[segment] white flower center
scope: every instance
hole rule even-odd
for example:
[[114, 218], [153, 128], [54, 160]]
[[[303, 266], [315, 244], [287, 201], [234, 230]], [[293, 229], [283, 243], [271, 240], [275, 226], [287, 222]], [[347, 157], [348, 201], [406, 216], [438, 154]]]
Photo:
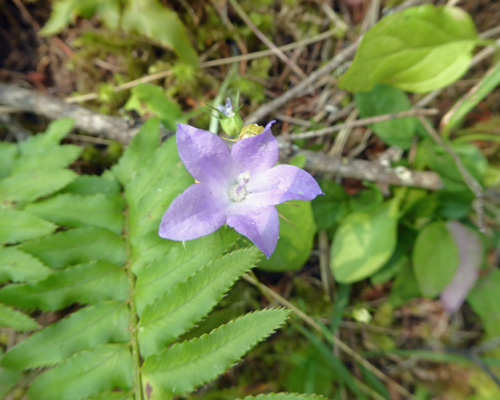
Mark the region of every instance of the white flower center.
[[245, 186], [250, 179], [250, 171], [246, 171], [238, 175], [237, 179], [237, 183], [231, 185], [228, 191], [228, 195], [231, 200], [235, 202], [240, 202], [245, 199], [247, 195], [247, 191]]

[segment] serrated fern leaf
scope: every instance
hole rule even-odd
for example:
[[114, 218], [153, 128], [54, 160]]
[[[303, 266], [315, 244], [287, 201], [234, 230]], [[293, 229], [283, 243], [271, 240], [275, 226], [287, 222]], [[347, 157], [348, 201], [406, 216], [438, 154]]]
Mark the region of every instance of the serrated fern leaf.
[[33, 136], [19, 144], [22, 154], [38, 153], [48, 148], [58, 145], [63, 138], [70, 132], [74, 125], [75, 121], [70, 118], [64, 118], [51, 122], [44, 133]]
[[73, 227], [96, 226], [106, 228], [116, 233], [121, 233], [123, 227], [124, 219], [122, 212], [124, 205], [122, 196], [116, 195], [107, 196], [102, 194], [97, 194], [85, 196], [70, 194], [61, 194], [45, 200], [29, 205], [24, 210], [45, 219], [61, 225]]
[[325, 397], [317, 395], [311, 394], [307, 394], [285, 393], [271, 393], [269, 394], [265, 394], [254, 396], [247, 396], [242, 399], [240, 398], [236, 400], [317, 400], [326, 399]]
[[243, 356], [251, 347], [271, 334], [283, 324], [288, 315], [288, 311], [281, 309], [269, 309], [247, 314], [216, 329], [210, 333], [189, 341], [176, 344], [156, 355], [151, 356], [146, 359], [142, 368], [143, 376], [143, 384], [151, 399], [162, 399], [166, 395], [187, 393], [213, 379], [229, 368]]
[[8, 307], [0, 303], [0, 327], [5, 327], [12, 328], [18, 331], [28, 331], [37, 329], [39, 326], [37, 322], [27, 315], [10, 307]]
[[168, 253], [158, 259], [146, 264], [139, 264], [144, 266], [138, 275], [136, 283], [136, 293], [135, 297], [137, 309], [140, 315], [146, 305], [151, 303], [163, 295], [164, 292], [169, 290], [179, 283], [184, 281], [191, 275], [213, 260], [219, 257], [228, 250], [229, 237], [234, 238], [234, 233], [228, 229], [223, 229], [211, 235], [195, 240], [184, 243], [176, 242]]
[[57, 226], [38, 217], [25, 212], [8, 208], [0, 208], [0, 244], [5, 243], [15, 243], [47, 235], [54, 231], [57, 227]]
[[49, 169], [39, 169], [35, 171], [25, 172], [10, 176], [0, 181], [0, 202], [11, 203], [17, 203], [21, 205], [31, 202], [37, 199], [51, 194], [59, 190], [68, 184], [76, 178], [77, 174], [72, 171], [64, 169], [57, 170]]
[[19, 249], [36, 257], [52, 268], [62, 268], [74, 264], [81, 264], [95, 260], [108, 261], [118, 265], [123, 265], [126, 260], [126, 243], [122, 237], [104, 228], [92, 227], [78, 228], [56, 233], [52, 235], [20, 244]]
[[1, 365], [13, 369], [24, 369], [40, 367], [58, 363], [80, 351], [94, 348], [101, 344], [112, 343], [125, 343], [130, 340], [129, 327], [129, 311], [124, 303], [113, 301], [103, 301], [89, 307], [84, 308], [34, 334], [8, 351], [1, 360]]
[[4, 398], [20, 379], [22, 375], [21, 371], [12, 370], [0, 367], [0, 398]]
[[27, 309], [38, 309], [52, 311], [60, 309], [77, 302], [83, 304], [96, 302], [102, 300], [119, 300], [124, 301], [127, 297], [128, 281], [123, 269], [109, 262], [99, 261], [91, 263], [78, 265], [55, 272], [44, 280], [26, 284], [14, 284], [0, 288], [0, 302]]
[[63, 193], [70, 193], [82, 195], [89, 195], [101, 193], [102, 194], [109, 195], [120, 194], [120, 187], [114, 176], [108, 177], [110, 176], [104, 176], [88, 175], [83, 175], [79, 176], [62, 190]]
[[144, 309], [139, 324], [139, 341], [142, 355], [146, 357], [160, 351], [209, 313], [227, 291], [241, 275], [249, 270], [257, 263], [260, 253], [255, 247], [230, 253], [209, 264], [186, 281], [179, 284], [168, 291], [159, 299]]
[[15, 161], [11, 170], [11, 174], [14, 175], [19, 173], [38, 170], [42, 165], [44, 169], [58, 169], [66, 167], [76, 160], [79, 156], [82, 150], [81, 147], [73, 145], [66, 145], [62, 146], [53, 146], [50, 148], [41, 148], [23, 155]]
[[56, 367], [44, 373], [35, 379], [28, 391], [28, 395], [31, 400], [80, 400], [101, 392], [119, 389], [129, 392], [133, 387], [132, 364], [132, 358], [127, 346], [122, 344], [106, 344], [91, 350], [82, 352], [68, 359]]
[[53, 272], [50, 268], [44, 265], [41, 261], [29, 254], [25, 253], [14, 247], [0, 247], [0, 284], [8, 281], [17, 282], [22, 282], [33, 281], [45, 278]]
[[145, 122], [140, 131], [133, 139], [127, 149], [118, 162], [112, 169], [120, 182], [124, 185], [128, 184], [136, 176], [138, 171], [144, 166], [145, 161], [147, 162], [158, 148], [159, 142], [159, 121], [156, 117]]

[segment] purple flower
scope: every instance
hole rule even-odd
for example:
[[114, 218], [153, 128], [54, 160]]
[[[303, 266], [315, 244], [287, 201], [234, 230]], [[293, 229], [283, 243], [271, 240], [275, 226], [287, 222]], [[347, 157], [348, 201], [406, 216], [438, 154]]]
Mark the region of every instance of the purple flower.
[[187, 169], [197, 182], [189, 187], [172, 202], [162, 219], [159, 231], [160, 237], [179, 241], [192, 240], [209, 234], [226, 224], [248, 238], [269, 258], [274, 251], [278, 240], [279, 226], [278, 214], [275, 205], [291, 200], [311, 200], [323, 192], [312, 176], [300, 168], [288, 165], [275, 165], [279, 157], [278, 143], [271, 132], [272, 120], [261, 134], [240, 140], [233, 145], [231, 151], [223, 139], [210, 132], [179, 123], [176, 136], [179, 155]]

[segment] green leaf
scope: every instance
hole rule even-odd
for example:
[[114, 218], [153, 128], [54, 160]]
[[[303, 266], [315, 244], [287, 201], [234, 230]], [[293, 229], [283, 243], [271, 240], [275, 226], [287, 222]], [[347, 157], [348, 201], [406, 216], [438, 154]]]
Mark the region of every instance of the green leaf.
[[11, 173], [13, 175], [25, 172], [30, 172], [35, 171], [41, 168], [49, 170], [50, 169], [58, 169], [65, 168], [77, 159], [82, 151], [81, 147], [73, 145], [68, 145], [58, 146], [54, 145], [47, 148], [42, 147], [34, 149], [31, 151], [23, 153], [22, 156], [17, 159], [13, 165]]
[[132, 31], [150, 38], [165, 46], [172, 48], [177, 55], [185, 62], [194, 67], [198, 67], [198, 57], [196, 52], [191, 44], [185, 28], [181, 21], [175, 12], [166, 8], [158, 0], [143, 0], [141, 1], [128, 1], [123, 16], [122, 27], [127, 31]]
[[83, 303], [91, 303], [103, 300], [127, 300], [127, 278], [122, 268], [108, 262], [98, 261], [92, 263], [77, 265], [55, 272], [45, 279], [34, 283], [20, 284], [11, 284], [0, 289], [0, 302], [27, 309], [39, 309], [47, 311], [58, 310], [76, 302]]
[[0, 243], [15, 243], [47, 235], [54, 231], [57, 227], [57, 226], [40, 218], [22, 211], [6, 208], [0, 208]]
[[309, 257], [313, 246], [313, 242], [316, 228], [312, 211], [311, 203], [304, 201], [290, 201], [276, 207], [279, 213], [284, 217], [280, 223], [279, 238], [276, 250], [270, 258], [262, 260], [259, 264], [259, 268], [270, 271], [283, 271], [300, 269], [305, 263]]
[[0, 181], [0, 202], [6, 202], [29, 203], [41, 197], [49, 195], [59, 190], [74, 180], [78, 175], [72, 171], [61, 169], [57, 170], [38, 169], [40, 170], [20, 173], [6, 178]]
[[179, 284], [163, 294], [163, 296], [153, 303], [145, 307], [139, 323], [139, 337], [141, 353], [145, 358], [161, 350], [203, 318], [220, 301], [223, 296], [240, 276], [252, 268], [258, 260], [260, 253], [256, 248], [252, 248], [235, 251], [209, 264], [193, 275], [186, 281]]
[[457, 127], [469, 112], [474, 108], [489, 94], [500, 84], [500, 63], [498, 63], [493, 67], [492, 67], [476, 86], [478, 88], [472, 92], [467, 94], [461, 99], [455, 105], [452, 109], [453, 111], [446, 120], [442, 120], [445, 124], [443, 130], [444, 135], [448, 136], [449, 131]]
[[[377, 84], [370, 92], [362, 93], [356, 93], [354, 97], [356, 105], [360, 112], [360, 116], [364, 118], [410, 110], [411, 104], [406, 94], [401, 90], [391, 86], [381, 84]], [[412, 143], [412, 139], [416, 132], [416, 125], [417, 121], [415, 117], [408, 117], [406, 118], [399, 118], [377, 123], [370, 125], [375, 134], [386, 143], [392, 146], [397, 146], [407, 150]]]
[[60, 194], [47, 199], [27, 206], [25, 210], [40, 217], [64, 226], [74, 227], [95, 226], [106, 228], [116, 233], [121, 233], [123, 228], [124, 220], [122, 213], [124, 205], [123, 198], [119, 195], [111, 195], [97, 194], [84, 196], [69, 194]]
[[134, 179], [136, 175], [145, 164], [146, 165], [158, 148], [160, 142], [159, 137], [159, 121], [155, 117], [145, 122], [141, 129], [133, 139], [124, 153], [121, 157], [117, 164], [113, 166], [112, 171], [123, 185], [127, 184]]
[[390, 304], [394, 307], [399, 307], [403, 305], [412, 299], [421, 295], [413, 270], [411, 264], [405, 264], [402, 268], [398, 273], [393, 283], [389, 299]]
[[176, 130], [176, 123], [181, 122], [183, 114], [181, 109], [177, 103], [167, 97], [165, 91], [162, 87], [152, 84], [145, 83], [134, 87], [131, 91], [131, 96], [123, 108], [126, 110], [133, 110], [142, 115], [151, 113], [160, 118], [165, 127], [170, 130]]
[[13, 164], [18, 156], [18, 147], [15, 143], [0, 142], [0, 160], [3, 160], [0, 164], [0, 179], [1, 179], [9, 175]]
[[23, 243], [18, 247], [22, 250], [38, 258], [46, 264], [53, 268], [62, 268], [72, 264], [80, 264], [95, 260], [108, 261], [118, 265], [124, 265], [126, 258], [126, 245], [124, 239], [120, 236], [104, 228], [92, 227], [78, 228], [56, 233], [47, 237]]
[[437, 295], [444, 290], [455, 274], [459, 264], [458, 251], [457, 245], [447, 228], [445, 222], [437, 221], [426, 226], [419, 234], [416, 239], [412, 255], [415, 276], [421, 292], [425, 296], [432, 297]]
[[488, 275], [483, 276], [477, 281], [476, 285], [469, 294], [467, 300], [472, 308], [480, 317], [488, 337], [493, 339], [494, 338], [500, 336], [500, 304], [498, 300], [498, 295], [500, 292], [500, 270], [496, 269], [492, 269]]
[[352, 283], [363, 279], [371, 275], [382, 267], [389, 259], [394, 251], [396, 245], [399, 201], [394, 199], [367, 211], [361, 212], [353, 212], [342, 221], [335, 235], [332, 245], [330, 263], [334, 278], [340, 283]]
[[142, 266], [139, 261], [134, 267], [134, 272], [138, 273], [135, 290], [136, 292], [135, 297], [138, 313], [141, 314], [146, 305], [150, 304], [179, 283], [184, 281], [194, 273], [215, 259], [221, 256], [232, 242], [231, 238], [235, 237], [234, 231], [223, 228], [213, 234], [194, 240], [183, 243], [177, 242], [171, 242], [171, 250], [161, 257]]
[[10, 368], [22, 370], [46, 366], [56, 364], [78, 352], [94, 348], [99, 345], [111, 342], [116, 343], [125, 343], [130, 340], [129, 327], [129, 312], [127, 307], [124, 303], [113, 301], [104, 301], [79, 310], [68, 317], [57, 322], [32, 335], [9, 350], [1, 360], [1, 365]]
[[19, 144], [22, 154], [36, 154], [40, 153], [44, 150], [47, 150], [59, 145], [60, 141], [70, 132], [74, 125], [75, 121], [70, 118], [64, 118], [51, 122], [45, 132], [31, 137], [27, 140], [20, 143]]
[[116, 389], [130, 390], [133, 385], [133, 367], [131, 355], [126, 345], [118, 344], [106, 344], [91, 350], [82, 352], [70, 358], [58, 366], [38, 376], [33, 382], [28, 392], [29, 398], [33, 400], [79, 400], [104, 391]]
[[243, 398], [239, 398], [236, 400], [254, 400], [252, 399], [259, 400], [318, 400], [325, 399], [325, 397], [313, 394], [307, 394], [285, 393], [271, 393], [267, 394], [263, 394], [256, 396], [247, 396]]
[[311, 203], [315, 221], [318, 231], [329, 229], [334, 227], [339, 223], [342, 218], [346, 216], [349, 210], [349, 206], [348, 203], [349, 197], [342, 186], [330, 180], [321, 180], [319, 183], [322, 190], [325, 194], [324, 196], [317, 196]]
[[150, 389], [151, 400], [166, 398], [165, 394], [181, 394], [189, 392], [195, 388], [213, 379], [229, 368], [232, 364], [240, 359], [251, 347], [271, 334], [284, 323], [288, 315], [288, 311], [281, 309], [268, 309], [248, 314], [216, 329], [209, 334], [189, 341], [176, 344], [156, 355], [148, 357], [143, 364], [143, 383], [146, 390]]
[[8, 281], [17, 282], [33, 281], [45, 278], [52, 273], [52, 270], [46, 266], [39, 260], [29, 254], [25, 253], [14, 247], [7, 247], [3, 248], [0, 248], [0, 284]]
[[84, 400], [135, 400], [135, 398], [132, 392], [125, 393], [121, 392], [104, 392], [87, 398]]
[[107, 195], [114, 195], [120, 193], [120, 186], [113, 176], [109, 177], [90, 175], [80, 175], [71, 183], [62, 190], [63, 193], [69, 193], [81, 195], [89, 195], [101, 193]]
[[77, 15], [87, 18], [91, 18], [95, 13], [109, 28], [114, 29], [118, 28], [120, 19], [120, 6], [121, 0], [109, 0], [105, 1], [97, 0], [59, 0], [54, 3], [53, 9], [48, 21], [40, 31], [40, 34], [45, 36], [54, 35], [60, 32], [76, 19]]
[[39, 324], [33, 319], [27, 315], [10, 307], [4, 305], [0, 303], [0, 327], [5, 327], [12, 328], [18, 331], [30, 331], [39, 328]]
[[471, 17], [462, 9], [455, 7], [436, 7], [432, 5], [424, 5], [410, 8], [385, 17], [364, 35], [352, 65], [342, 79], [339, 85], [343, 89], [353, 92], [370, 91], [376, 83], [383, 83], [397, 87], [403, 90], [420, 93], [434, 90], [448, 85], [462, 76], [467, 70], [472, 57], [472, 52], [478, 40], [477, 34]]

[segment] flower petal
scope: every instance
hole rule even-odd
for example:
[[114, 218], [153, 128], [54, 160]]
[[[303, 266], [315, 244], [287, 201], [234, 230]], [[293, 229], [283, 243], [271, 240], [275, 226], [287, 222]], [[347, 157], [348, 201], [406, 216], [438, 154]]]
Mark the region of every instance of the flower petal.
[[180, 157], [190, 174], [197, 180], [204, 183], [209, 182], [227, 182], [229, 175], [232, 171], [232, 161], [229, 149], [225, 141], [213, 133], [184, 124], [178, 124], [176, 136], [178, 151]]
[[240, 140], [235, 143], [232, 148], [231, 153], [237, 168], [237, 173], [241, 173], [248, 170], [252, 175], [256, 175], [274, 166], [278, 160], [279, 154], [278, 141], [272, 134], [271, 129], [271, 125], [276, 121], [272, 121], [266, 125], [264, 130], [261, 134]]
[[232, 214], [227, 217], [227, 225], [234, 228], [235, 230], [249, 239], [269, 258], [273, 253], [276, 247], [279, 233], [279, 224], [278, 213], [275, 207], [270, 206], [258, 209], [250, 207], [246, 211], [239, 207], [240, 214]]
[[226, 213], [227, 203], [213, 193], [209, 186], [205, 184], [193, 184], [177, 197], [173, 201], [163, 216], [159, 230], [159, 236], [166, 239], [181, 241], [195, 239], [210, 234], [223, 226], [226, 220]]
[[289, 165], [278, 165], [271, 169], [250, 180], [247, 186], [247, 190], [251, 193], [248, 196], [248, 201], [261, 206], [270, 205], [276, 205], [291, 200], [311, 200], [323, 193], [315, 179], [307, 172], [297, 167]]

